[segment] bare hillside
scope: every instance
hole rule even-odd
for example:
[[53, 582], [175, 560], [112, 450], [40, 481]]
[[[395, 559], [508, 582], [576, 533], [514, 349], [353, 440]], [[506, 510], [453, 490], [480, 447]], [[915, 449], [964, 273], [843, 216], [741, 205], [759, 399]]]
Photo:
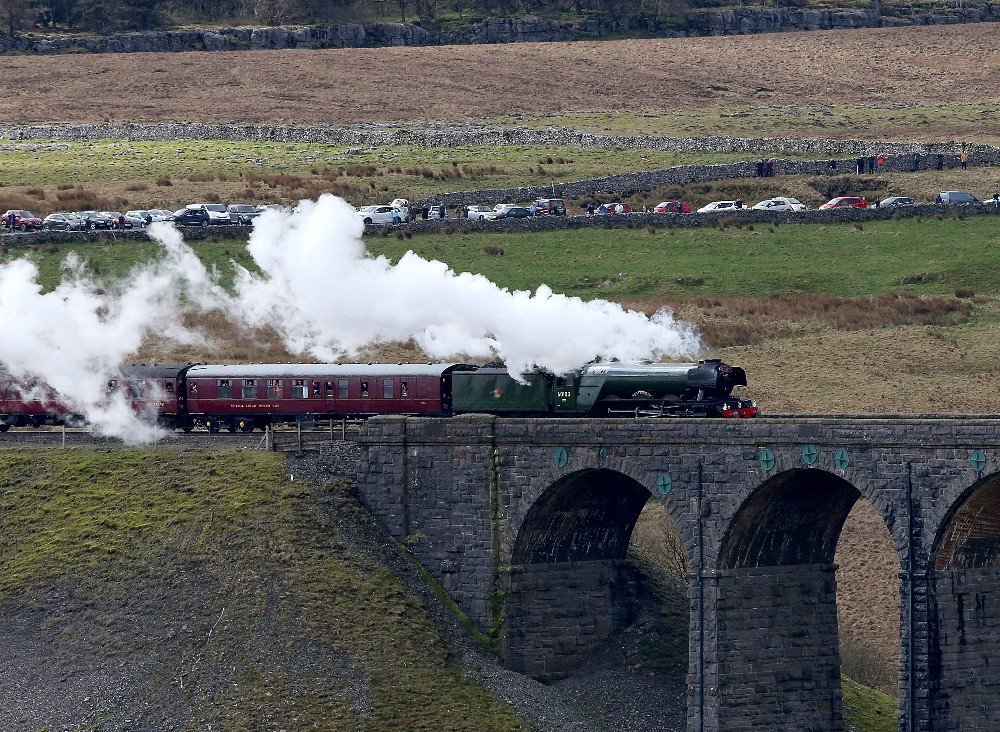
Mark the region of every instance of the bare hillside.
[[442, 47], [158, 54], [154, 53], [9, 57], [0, 66], [0, 119], [10, 122], [57, 121], [244, 121], [340, 123], [462, 119], [518, 113], [533, 114], [573, 110], [650, 110], [820, 103], [982, 102], [1000, 97], [1000, 60], [996, 48], [997, 24], [970, 25], [674, 39]]

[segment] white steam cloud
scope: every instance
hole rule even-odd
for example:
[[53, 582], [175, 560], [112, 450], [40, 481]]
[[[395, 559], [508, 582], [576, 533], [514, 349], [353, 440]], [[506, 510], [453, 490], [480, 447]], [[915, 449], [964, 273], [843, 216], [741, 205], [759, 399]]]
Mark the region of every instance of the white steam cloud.
[[408, 253], [396, 263], [368, 254], [362, 241], [363, 225], [353, 208], [340, 199], [325, 195], [316, 202], [304, 201], [292, 212], [269, 210], [257, 218], [247, 249], [261, 272], [251, 272], [237, 265], [234, 294], [225, 293], [172, 225], [151, 225], [149, 235], [164, 247], [165, 256], [110, 285], [97, 285], [71, 254], [62, 283], [52, 292], [42, 293], [36, 266], [25, 258], [0, 265], [0, 366], [21, 379], [37, 379], [49, 385], [73, 412], [84, 415], [100, 432], [134, 442], [151, 440], [156, 431], [136, 416], [122, 395], [107, 395], [106, 384], [148, 338], [193, 342], [201, 337], [182, 326], [184, 312], [214, 308], [225, 310], [230, 321], [253, 329], [268, 325], [280, 333], [289, 352], [326, 361], [350, 358], [371, 345], [412, 339], [433, 358], [500, 357], [518, 374], [537, 366], [562, 374], [596, 357], [628, 359], [691, 356], [701, 348], [696, 332], [664, 310], [651, 317], [605, 301], [587, 301], [555, 293], [543, 285], [534, 292], [509, 291], [476, 274], [454, 272], [447, 265]]
[[664, 310], [650, 318], [607, 301], [588, 301], [555, 293], [543, 285], [534, 292], [505, 290], [481, 275], [455, 272], [445, 264], [408, 253], [395, 264], [386, 258], [369, 256], [361, 239], [363, 226], [353, 208], [341, 199], [323, 195], [318, 202], [303, 201], [292, 214], [271, 210], [257, 220], [247, 249], [262, 272], [258, 275], [239, 267], [236, 280], [236, 302], [242, 311], [242, 319], [252, 326], [271, 325], [282, 335], [289, 351], [327, 361], [353, 356], [372, 343], [413, 340], [431, 357], [443, 359], [461, 355], [502, 358], [513, 372], [523, 373], [536, 365], [562, 374], [596, 357], [627, 359], [697, 354], [700, 343], [691, 326], [674, 322], [671, 312]]

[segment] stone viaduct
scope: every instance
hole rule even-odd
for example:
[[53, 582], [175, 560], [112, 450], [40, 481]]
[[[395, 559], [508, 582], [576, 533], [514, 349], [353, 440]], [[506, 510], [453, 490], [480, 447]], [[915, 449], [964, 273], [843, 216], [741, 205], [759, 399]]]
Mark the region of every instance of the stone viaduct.
[[630, 535], [641, 509], [652, 496], [660, 500], [679, 529], [691, 565], [688, 694], [688, 730], [843, 730], [834, 551], [843, 523], [858, 498], [870, 500], [884, 520], [900, 559], [900, 731], [997, 730], [1000, 700], [1000, 418], [766, 418], [751, 420], [654, 420], [510, 419], [473, 415], [453, 419], [386, 418], [368, 421], [361, 433], [361, 499], [390, 533], [407, 545], [482, 630], [498, 629], [507, 665], [544, 681], [562, 677], [591, 655], [628, 619], [618, 582]]

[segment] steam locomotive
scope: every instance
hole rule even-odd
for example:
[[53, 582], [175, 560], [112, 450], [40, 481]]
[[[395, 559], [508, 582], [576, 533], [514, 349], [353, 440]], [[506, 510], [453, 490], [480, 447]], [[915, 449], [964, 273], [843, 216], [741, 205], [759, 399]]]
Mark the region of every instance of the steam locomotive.
[[[466, 413], [488, 413], [500, 416], [635, 417], [688, 416], [734, 418], [756, 417], [760, 411], [753, 402], [733, 397], [733, 390], [747, 384], [745, 370], [714, 359], [696, 363], [594, 362], [562, 376], [537, 369], [518, 378], [499, 363], [480, 367], [458, 363], [400, 364], [339, 364], [145, 365], [129, 366], [107, 384], [108, 394], [120, 393], [137, 413], [168, 428], [189, 431], [195, 428], [249, 432], [272, 424], [392, 414], [397, 415], [448, 416]], [[14, 427], [83, 422], [46, 385], [26, 384], [0, 371], [0, 433]]]

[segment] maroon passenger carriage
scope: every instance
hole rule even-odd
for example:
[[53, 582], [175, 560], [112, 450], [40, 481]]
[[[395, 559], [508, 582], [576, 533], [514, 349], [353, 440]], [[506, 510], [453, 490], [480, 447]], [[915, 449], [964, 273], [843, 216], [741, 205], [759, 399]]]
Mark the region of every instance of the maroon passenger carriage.
[[[181, 416], [184, 409], [183, 378], [187, 365], [137, 365], [123, 367], [119, 375], [109, 380], [105, 391], [109, 396], [121, 391], [134, 411], [171, 428], [182, 424]], [[0, 371], [0, 432], [6, 432], [12, 427], [38, 427], [44, 425], [82, 424], [84, 420], [60, 400], [56, 392], [50, 387], [35, 381], [18, 379], [4, 371]]]
[[450, 414], [451, 376], [453, 371], [470, 367], [454, 363], [424, 364], [265, 364], [192, 366], [186, 373], [186, 398], [187, 422], [181, 425], [186, 431], [200, 425], [211, 430], [248, 431], [265, 428], [268, 424], [340, 417], [359, 417], [383, 414], [444, 415]]

